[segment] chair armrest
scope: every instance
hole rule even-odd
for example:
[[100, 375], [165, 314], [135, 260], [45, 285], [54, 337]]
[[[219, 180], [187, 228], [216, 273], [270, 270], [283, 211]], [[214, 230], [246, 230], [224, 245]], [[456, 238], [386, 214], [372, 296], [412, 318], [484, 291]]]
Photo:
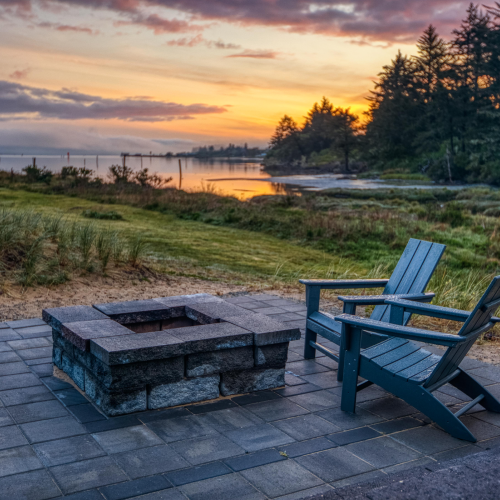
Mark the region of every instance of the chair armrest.
[[386, 304], [403, 308], [405, 312], [409, 312], [422, 315], [438, 318], [456, 321], [466, 321], [471, 314], [467, 311], [428, 304], [417, 303], [406, 300], [402, 300], [398, 298], [396, 299], [387, 299]]
[[395, 337], [424, 342], [430, 344], [434, 344], [452, 347], [467, 340], [467, 337], [462, 337], [457, 335], [445, 334], [438, 332], [429, 331], [416, 328], [386, 323], [346, 314], [343, 314], [335, 317], [336, 320], [342, 323], [371, 332], [379, 333]]
[[339, 296], [337, 300], [358, 305], [379, 305], [390, 302], [388, 300], [407, 299], [403, 302], [417, 301], [422, 302], [430, 302], [434, 298], [435, 294], [433, 293], [420, 293], [416, 294], [383, 295], [353, 296]]
[[385, 287], [389, 280], [387, 279], [364, 279], [342, 280], [333, 280], [311, 279], [302, 279], [298, 281], [306, 286], [312, 286], [319, 287], [323, 289], [338, 289], [336, 290], [345, 289], [370, 288]]

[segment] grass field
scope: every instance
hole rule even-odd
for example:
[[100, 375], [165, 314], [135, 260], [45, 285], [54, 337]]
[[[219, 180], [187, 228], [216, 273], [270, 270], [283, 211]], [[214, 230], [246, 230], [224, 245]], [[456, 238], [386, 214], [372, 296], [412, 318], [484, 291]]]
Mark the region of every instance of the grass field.
[[[172, 215], [121, 205], [96, 204], [83, 199], [57, 195], [48, 195], [15, 190], [0, 189], [0, 209], [27, 210], [57, 218], [61, 217], [69, 223], [76, 222], [81, 225], [92, 225], [96, 230], [117, 231], [124, 241], [130, 241], [140, 236], [146, 244], [146, 262], [159, 271], [171, 274], [182, 274], [210, 279], [228, 280], [239, 283], [250, 283], [256, 280], [294, 281], [303, 276], [340, 277], [346, 273], [350, 276], [364, 276], [368, 271], [363, 266], [318, 250], [290, 243], [266, 234], [180, 219]], [[101, 213], [113, 212], [121, 215], [123, 220], [94, 219], [90, 221], [85, 216], [89, 210]]]

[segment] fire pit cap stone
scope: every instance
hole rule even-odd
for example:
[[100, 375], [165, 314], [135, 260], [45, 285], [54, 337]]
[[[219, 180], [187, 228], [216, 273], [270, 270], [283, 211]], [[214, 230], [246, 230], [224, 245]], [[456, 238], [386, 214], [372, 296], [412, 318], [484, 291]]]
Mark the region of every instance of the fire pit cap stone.
[[299, 328], [291, 328], [281, 322], [260, 313], [253, 313], [246, 311], [247, 314], [223, 318], [227, 322], [242, 327], [254, 333], [254, 345], [259, 346], [282, 343], [300, 339], [301, 333]]
[[181, 316], [185, 314], [185, 306], [189, 304], [196, 304], [199, 302], [210, 302], [214, 303], [226, 301], [207, 294], [190, 295], [178, 296], [131, 301], [96, 304], [93, 307], [118, 322], [122, 324], [138, 323], [142, 322], [163, 320]]
[[186, 306], [186, 315], [193, 320], [203, 323], [210, 323], [214, 321], [221, 320], [226, 321], [226, 318], [231, 317], [248, 315], [248, 310], [224, 301], [217, 302], [194, 303]]
[[153, 300], [159, 302], [164, 305], [171, 306], [169, 307], [180, 305], [187, 305], [196, 303], [217, 302], [225, 302], [224, 300], [212, 295], [204, 293], [200, 293], [198, 294], [184, 295], [154, 298]]
[[42, 316], [43, 320], [53, 328], [60, 331], [63, 323], [108, 319], [106, 315], [90, 306], [71, 306], [66, 307], [43, 309]]
[[141, 300], [120, 302], [96, 304], [93, 305], [94, 308], [116, 321], [122, 324], [168, 319], [177, 313], [178, 315], [182, 311], [176, 311], [152, 299], [147, 300]]
[[113, 337], [97, 338], [90, 340], [90, 352], [105, 364], [110, 365], [126, 364], [157, 359], [163, 359], [206, 351], [212, 351], [253, 345], [253, 333], [245, 329], [229, 323], [217, 323], [213, 324], [194, 326], [187, 328], [176, 328], [163, 331]]
[[97, 338], [122, 336], [123, 335], [136, 335], [133, 331], [110, 319], [98, 319], [100, 320], [80, 321], [68, 323], [63, 323], [61, 329], [63, 337], [73, 344], [77, 348], [82, 351], [90, 351], [90, 340]]

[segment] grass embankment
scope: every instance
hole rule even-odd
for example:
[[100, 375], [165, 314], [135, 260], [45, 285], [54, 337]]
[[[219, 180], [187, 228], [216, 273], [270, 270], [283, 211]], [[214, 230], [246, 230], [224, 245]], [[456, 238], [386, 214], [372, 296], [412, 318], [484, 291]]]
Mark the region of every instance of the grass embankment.
[[[6, 244], [1, 240], [4, 277], [24, 283], [58, 283], [75, 275], [103, 272], [103, 262], [99, 255], [97, 243], [102, 235], [108, 235], [111, 252], [107, 266], [108, 270], [129, 266], [141, 257], [144, 264], [156, 272], [214, 280], [224, 280], [242, 284], [259, 283], [294, 282], [301, 276], [340, 276], [344, 273], [365, 274], [364, 267], [318, 250], [289, 243], [272, 236], [227, 227], [213, 226], [199, 222], [180, 219], [176, 216], [124, 205], [111, 205], [59, 195], [49, 195], [18, 190], [0, 189], [0, 209], [9, 217], [19, 217], [11, 227], [17, 228], [15, 245], [25, 241], [24, 247], [18, 247], [17, 256], [14, 260], [8, 256]], [[108, 220], [103, 216], [90, 221], [85, 217], [90, 211], [102, 214], [113, 212], [123, 219]], [[37, 248], [37, 257], [34, 267], [26, 257], [34, 243], [43, 237], [43, 241]], [[5, 226], [0, 210], [0, 234]], [[56, 235], [50, 230], [56, 223], [59, 229]], [[142, 245], [139, 257], [137, 253], [138, 237]], [[94, 236], [89, 246], [89, 233]], [[66, 247], [61, 249], [60, 238]], [[27, 266], [30, 280], [26, 280]]]

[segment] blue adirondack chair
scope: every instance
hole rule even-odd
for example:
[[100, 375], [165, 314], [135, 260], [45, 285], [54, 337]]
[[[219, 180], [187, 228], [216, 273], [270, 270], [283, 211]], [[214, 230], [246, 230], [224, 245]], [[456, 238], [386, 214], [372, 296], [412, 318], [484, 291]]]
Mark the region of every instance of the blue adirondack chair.
[[[314, 358], [317, 350], [339, 363], [337, 377], [341, 382], [343, 374], [343, 367], [344, 339], [341, 333], [342, 325], [330, 314], [323, 312], [319, 312], [320, 293], [323, 288], [332, 290], [385, 287], [381, 295], [361, 296], [349, 296], [339, 297], [343, 302], [343, 313], [350, 314], [355, 314], [357, 305], [376, 305], [369, 319], [385, 322], [390, 321], [390, 306], [384, 303], [389, 298], [399, 298], [424, 302], [430, 302], [435, 295], [430, 293], [423, 293], [445, 249], [445, 245], [414, 239], [410, 239], [390, 279], [323, 280], [312, 279], [308, 280], [304, 279], [298, 281], [306, 286], [306, 294], [307, 316], [304, 355], [306, 359]], [[385, 336], [374, 333], [363, 334], [362, 347], [368, 347], [384, 340]], [[327, 339], [340, 346], [338, 357], [334, 352], [317, 342], [318, 335]], [[409, 321], [412, 313], [405, 313], [404, 324]]]
[[[346, 314], [335, 317], [341, 323], [347, 341], [346, 345], [341, 410], [355, 413], [356, 393], [374, 383], [404, 400], [426, 415], [454, 437], [465, 440], [475, 442], [475, 437], [458, 418], [478, 403], [488, 410], [500, 413], [500, 402], [476, 380], [459, 366], [478, 336], [492, 328], [500, 319], [493, 316], [500, 303], [500, 276], [496, 276], [472, 312], [401, 300], [388, 300], [387, 304], [391, 306], [391, 324]], [[457, 336], [403, 326], [404, 316], [409, 312], [439, 318], [464, 322]], [[432, 393], [448, 382], [473, 400], [454, 413], [436, 398]], [[362, 333], [365, 329], [390, 336], [383, 342], [362, 351], [361, 344]], [[411, 341], [416, 341], [449, 347], [442, 356], [433, 354]], [[366, 380], [358, 384], [358, 375]]]

